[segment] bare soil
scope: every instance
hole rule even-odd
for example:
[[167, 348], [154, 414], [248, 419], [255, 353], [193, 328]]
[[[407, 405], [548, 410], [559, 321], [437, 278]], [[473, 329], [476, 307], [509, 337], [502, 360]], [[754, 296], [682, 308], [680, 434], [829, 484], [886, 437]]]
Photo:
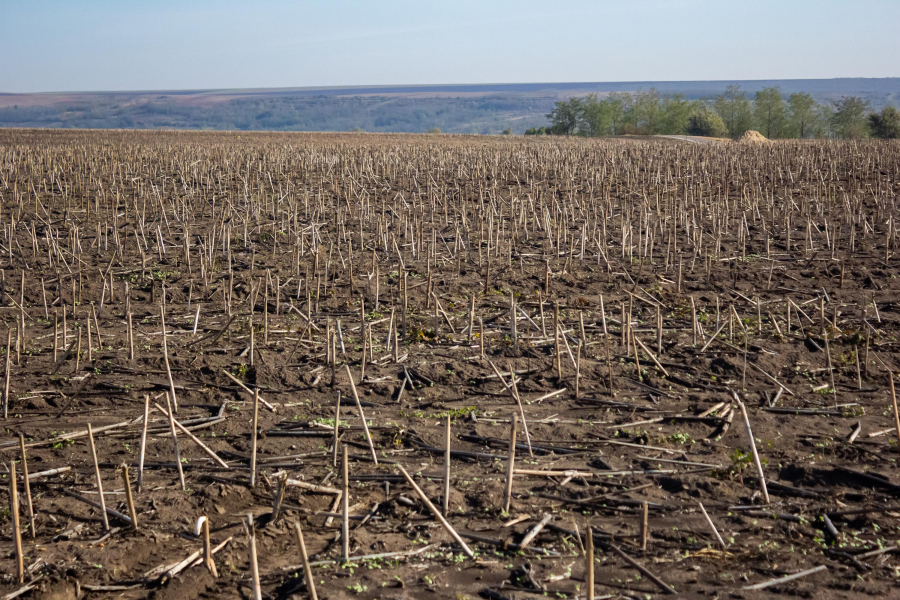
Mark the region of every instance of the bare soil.
[[[320, 598], [586, 598], [581, 532], [595, 531], [597, 597], [650, 598], [666, 594], [652, 576], [687, 598], [891, 598], [899, 594], [900, 482], [889, 371], [897, 371], [898, 260], [893, 254], [900, 145], [871, 143], [687, 144], [666, 140], [604, 141], [384, 135], [5, 131], [0, 131], [0, 313], [12, 333], [8, 368], [9, 410], [0, 444], [5, 499], [11, 459], [22, 473], [18, 434], [25, 436], [29, 473], [71, 468], [31, 480], [36, 530], [31, 530], [21, 478], [19, 489], [27, 598], [252, 598], [246, 514], [254, 517], [262, 592], [266, 598], [308, 598], [293, 522], [302, 526]], [[161, 299], [165, 295], [166, 341], [180, 420], [229, 466], [224, 469], [180, 431], [177, 437], [187, 489], [181, 488], [167, 418], [151, 409], [142, 487], [134, 492], [139, 529], [114, 516], [106, 533], [98, 510], [62, 490], [97, 501], [93, 461], [86, 437], [60, 436], [115, 425], [94, 435], [107, 506], [128, 515], [119, 465], [137, 477], [145, 396], [164, 407], [170, 384], [162, 349]], [[342, 562], [340, 506], [333, 495], [290, 485], [277, 520], [271, 519], [279, 472], [311, 484], [341, 488], [341, 470], [333, 465], [334, 404], [342, 394], [339, 434], [349, 453], [350, 556], [392, 555]], [[453, 433], [448, 520], [477, 555], [469, 559], [398, 473], [402, 464], [438, 508], [442, 502], [444, 423], [449, 416]], [[213, 545], [232, 539], [215, 557], [218, 579], [198, 563], [170, 579], [146, 574], [203, 548], [193, 524], [208, 515]], [[18, 591], [11, 511], [0, 514], [0, 595]], [[552, 474], [515, 474], [510, 511], [502, 511], [511, 414], [526, 416], [527, 436], [519, 424], [515, 468]], [[275, 408], [258, 407], [257, 483], [250, 486], [254, 397], [225, 375], [227, 371]], [[738, 399], [745, 405], [771, 498], [765, 503]], [[373, 463], [345, 366], [349, 366], [379, 462]], [[743, 588], [821, 566], [826, 570], [760, 590]], [[403, 272], [407, 307], [397, 351], [387, 345], [389, 323], [403, 321]], [[521, 410], [490, 364], [515, 373]], [[326, 330], [340, 328], [335, 366], [327, 362]], [[524, 550], [516, 545], [547, 513], [553, 518]], [[373, 339], [361, 377], [363, 317]], [[641, 511], [648, 506], [648, 540], [641, 544]], [[134, 359], [129, 359], [128, 311], [134, 325]], [[519, 306], [514, 338], [510, 316], [511, 295]], [[721, 546], [699, 506], [703, 505], [721, 537]], [[554, 336], [554, 305], [565, 338]], [[474, 297], [474, 332], [466, 330]], [[580, 342], [579, 396], [574, 394]], [[17, 352], [19, 319], [26, 327]]]

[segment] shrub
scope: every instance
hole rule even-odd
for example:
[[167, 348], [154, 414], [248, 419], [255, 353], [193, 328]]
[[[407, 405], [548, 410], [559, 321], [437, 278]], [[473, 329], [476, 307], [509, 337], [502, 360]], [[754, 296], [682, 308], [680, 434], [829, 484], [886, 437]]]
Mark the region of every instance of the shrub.
[[888, 139], [895, 139], [900, 137], [900, 110], [890, 105], [883, 108], [880, 113], [871, 113], [868, 117], [869, 125], [873, 136], [877, 138]]
[[688, 135], [692, 135], [710, 137], [728, 137], [728, 130], [721, 116], [709, 110], [702, 110], [691, 115], [688, 121], [688, 125], [686, 131]]

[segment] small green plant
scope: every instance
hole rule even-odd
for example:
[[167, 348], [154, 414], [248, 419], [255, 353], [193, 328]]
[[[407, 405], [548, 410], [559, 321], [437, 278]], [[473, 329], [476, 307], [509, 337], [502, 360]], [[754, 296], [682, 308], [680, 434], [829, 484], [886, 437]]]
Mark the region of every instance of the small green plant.
[[690, 434], [677, 432], [668, 437], [669, 442], [681, 445], [689, 444], [693, 444], [695, 441]]
[[441, 412], [434, 414], [433, 417], [439, 419], [443, 419], [449, 416], [453, 420], [467, 417], [477, 409], [473, 406], [468, 406]]
[[732, 465], [729, 471], [733, 474], [740, 474], [752, 464], [752, 454], [748, 452], [746, 453], [736, 448], [731, 455]]
[[[328, 418], [320, 417], [312, 420], [311, 422], [321, 424], [333, 428], [336, 421], [332, 418]], [[349, 427], [348, 422], [339, 419], [338, 423], [339, 427]]]

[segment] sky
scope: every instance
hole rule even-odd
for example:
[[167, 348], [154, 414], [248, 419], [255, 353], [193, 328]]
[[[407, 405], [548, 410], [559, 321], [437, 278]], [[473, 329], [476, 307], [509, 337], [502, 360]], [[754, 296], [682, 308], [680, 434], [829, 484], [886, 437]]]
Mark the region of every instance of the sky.
[[265, 1], [83, 1], [0, 0], [0, 92], [154, 90], [423, 84], [770, 79], [900, 76], [900, 0], [519, 0], [409, 1], [397, 0]]

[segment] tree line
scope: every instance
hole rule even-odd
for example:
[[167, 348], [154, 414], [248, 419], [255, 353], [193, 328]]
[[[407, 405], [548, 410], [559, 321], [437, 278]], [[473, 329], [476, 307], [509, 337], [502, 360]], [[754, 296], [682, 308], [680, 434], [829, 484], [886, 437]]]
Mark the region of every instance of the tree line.
[[738, 85], [729, 85], [724, 93], [712, 99], [688, 100], [681, 94], [662, 96], [654, 89], [634, 94], [613, 92], [601, 100], [596, 94], [556, 102], [548, 116], [550, 127], [530, 128], [525, 135], [576, 135], [590, 137], [621, 135], [691, 135], [738, 138], [749, 130], [756, 130], [769, 139], [788, 138], [825, 138], [858, 139], [869, 137], [900, 138], [900, 111], [890, 105], [877, 112], [871, 110], [868, 100], [853, 96], [827, 103], [818, 103], [810, 93], [794, 93], [785, 98], [778, 87], [768, 87], [758, 91], [752, 100]]

